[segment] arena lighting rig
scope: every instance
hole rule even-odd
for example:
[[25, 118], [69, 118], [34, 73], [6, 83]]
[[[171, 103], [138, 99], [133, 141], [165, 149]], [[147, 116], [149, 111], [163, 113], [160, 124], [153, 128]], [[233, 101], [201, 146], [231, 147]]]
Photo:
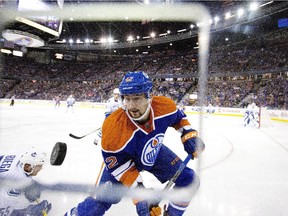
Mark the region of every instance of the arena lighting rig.
[[[172, 33], [168, 26], [166, 32], [157, 32], [151, 31], [149, 35], [134, 35], [130, 34], [126, 37], [126, 42], [133, 42], [141, 40], [148, 40], [158, 38], [175, 35], [176, 34], [183, 33], [191, 31], [197, 31], [197, 28], [201, 25], [207, 24], [211, 25], [211, 28], [216, 29], [221, 23], [228, 22], [229, 19], [236, 18], [231, 22], [235, 22], [235, 24], [251, 15], [251, 13], [256, 13], [260, 9], [273, 3], [273, 0], [268, 2], [259, 3], [255, 2], [251, 2], [244, 6], [239, 6], [239, 8], [232, 10], [234, 11], [229, 11], [221, 15], [217, 15], [213, 18], [202, 22], [192, 23], [189, 26], [187, 23], [187, 28], [183, 28], [176, 30]], [[57, 40], [56, 43], [61, 44], [87, 44], [89, 45], [103, 43], [110, 43], [125, 42], [125, 41], [121, 41], [112, 35], [101, 36], [97, 39], [93, 39], [88, 37], [83, 38], [75, 37], [73, 34], [68, 37]], [[71, 16], [69, 19], [71, 21], [75, 19]], [[124, 19], [129, 19], [127, 15]], [[150, 4], [150, 2], [146, 3], [144, 4]]]

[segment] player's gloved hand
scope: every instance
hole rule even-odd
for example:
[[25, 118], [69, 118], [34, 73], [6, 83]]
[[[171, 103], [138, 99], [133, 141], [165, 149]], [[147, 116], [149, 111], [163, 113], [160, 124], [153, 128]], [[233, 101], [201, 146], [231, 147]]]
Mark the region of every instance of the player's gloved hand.
[[78, 212], [77, 207], [75, 207], [73, 208], [67, 212], [66, 212], [64, 216], [78, 216]]
[[138, 203], [137, 201], [136, 208], [136, 209], [138, 216], [150, 216], [148, 202], [146, 201], [139, 201]]
[[154, 205], [156, 204], [152, 205], [149, 206], [150, 216], [161, 216], [162, 212], [162, 210], [160, 206], [158, 205]]
[[52, 204], [47, 201], [48, 200], [44, 200], [38, 204], [34, 205], [29, 205], [25, 210], [24, 208], [25, 214], [22, 215], [44, 216], [43, 215], [44, 211], [47, 214], [51, 209], [52, 208]]
[[39, 183], [35, 182], [33, 184], [25, 188], [24, 193], [25, 197], [30, 201], [28, 202], [34, 202], [38, 199], [40, 198], [41, 194], [41, 187], [40, 189], [41, 185]]
[[152, 204], [154, 205], [149, 205], [149, 203], [145, 200], [143, 201], [139, 201], [136, 205], [136, 209], [138, 216], [161, 216], [161, 211], [162, 213], [161, 207], [158, 206], [160, 205]]
[[197, 137], [198, 135], [197, 131], [192, 129], [188, 130], [184, 130], [181, 136], [181, 140], [184, 145], [184, 149], [188, 154], [192, 154], [193, 158], [195, 157], [197, 158], [203, 152], [205, 148], [205, 144], [204, 143], [201, 139]]

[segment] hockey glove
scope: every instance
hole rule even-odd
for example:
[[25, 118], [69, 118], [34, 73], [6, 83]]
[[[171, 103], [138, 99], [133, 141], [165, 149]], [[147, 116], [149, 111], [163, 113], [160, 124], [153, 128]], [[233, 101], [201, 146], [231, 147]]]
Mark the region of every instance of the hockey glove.
[[184, 145], [184, 149], [188, 154], [192, 154], [193, 158], [195, 157], [197, 158], [203, 152], [205, 148], [205, 144], [204, 143], [201, 139], [196, 136], [198, 135], [197, 131], [191, 129], [189, 130], [184, 130], [181, 137], [181, 140]]
[[161, 216], [162, 210], [160, 206], [158, 205], [151, 205], [149, 208], [150, 212], [150, 216]]
[[13, 210], [13, 213], [12, 211], [11, 216], [29, 215], [38, 216], [43, 216], [43, 212], [47, 213], [46, 214], [51, 210], [52, 206], [53, 205], [46, 200], [43, 200], [42, 202], [36, 205], [30, 205], [26, 208], [25, 209]]
[[141, 201], [136, 204], [136, 208], [138, 216], [161, 216], [161, 211], [162, 213], [161, 207], [160, 207], [157, 205], [149, 205], [147, 201], [143, 200], [145, 201]]
[[138, 216], [150, 216], [148, 202], [146, 201], [141, 201], [136, 204], [136, 209]]
[[39, 183], [35, 182], [33, 184], [25, 188], [24, 194], [27, 200], [28, 198], [29, 202], [34, 202], [38, 199], [40, 198], [41, 194], [41, 187], [40, 189], [41, 185]]

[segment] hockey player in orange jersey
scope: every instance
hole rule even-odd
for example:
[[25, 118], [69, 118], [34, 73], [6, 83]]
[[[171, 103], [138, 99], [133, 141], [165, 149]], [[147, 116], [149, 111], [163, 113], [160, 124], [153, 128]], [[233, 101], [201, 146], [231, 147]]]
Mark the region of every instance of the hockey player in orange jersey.
[[[104, 122], [102, 128], [102, 151], [105, 167], [100, 178], [99, 185], [107, 185], [107, 182], [114, 184], [119, 184], [129, 187], [138, 187], [139, 172], [144, 170], [152, 173], [162, 184], [170, 180], [182, 163], [178, 156], [166, 146], [163, 143], [164, 135], [168, 127], [172, 127], [181, 133], [181, 138], [185, 151], [197, 158], [205, 148], [203, 141], [197, 137], [197, 132], [192, 127], [183, 111], [178, 110], [174, 101], [166, 97], [151, 95], [152, 87], [152, 82], [146, 73], [142, 72], [128, 72], [124, 77], [119, 87], [125, 110], [121, 108], [111, 114]], [[112, 205], [120, 201], [122, 197], [115, 196], [115, 199], [107, 198], [107, 200], [101, 196], [95, 198], [91, 197], [86, 198], [82, 203], [68, 212], [67, 215], [91, 216], [95, 215], [99, 216], [104, 214]], [[193, 183], [197, 188], [200, 183], [198, 177], [194, 171], [186, 166], [175, 182], [174, 188], [189, 188]], [[180, 200], [176, 202], [170, 202], [164, 214], [170, 216], [182, 216], [190, 202], [186, 200]], [[145, 216], [155, 215], [149, 205], [149, 202], [144, 200], [137, 203], [136, 207], [138, 215]]]

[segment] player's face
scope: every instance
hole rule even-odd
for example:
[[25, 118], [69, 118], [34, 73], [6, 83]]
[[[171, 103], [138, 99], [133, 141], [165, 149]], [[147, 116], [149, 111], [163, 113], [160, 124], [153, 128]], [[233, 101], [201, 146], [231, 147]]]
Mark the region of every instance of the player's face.
[[140, 94], [142, 95], [128, 95], [124, 96], [124, 104], [125, 106], [132, 118], [138, 118], [142, 116], [145, 112], [148, 106], [149, 101], [148, 100], [145, 96], [145, 94]]
[[115, 94], [114, 92], [113, 96], [116, 101], [119, 97], [119, 94]]
[[31, 172], [32, 170], [33, 169], [33, 171], [30, 175], [32, 176], [36, 176], [41, 169], [42, 169], [42, 165], [38, 165], [34, 166], [34, 170], [32, 167], [31, 165], [27, 164], [25, 164], [25, 168], [24, 168], [26, 172]]

